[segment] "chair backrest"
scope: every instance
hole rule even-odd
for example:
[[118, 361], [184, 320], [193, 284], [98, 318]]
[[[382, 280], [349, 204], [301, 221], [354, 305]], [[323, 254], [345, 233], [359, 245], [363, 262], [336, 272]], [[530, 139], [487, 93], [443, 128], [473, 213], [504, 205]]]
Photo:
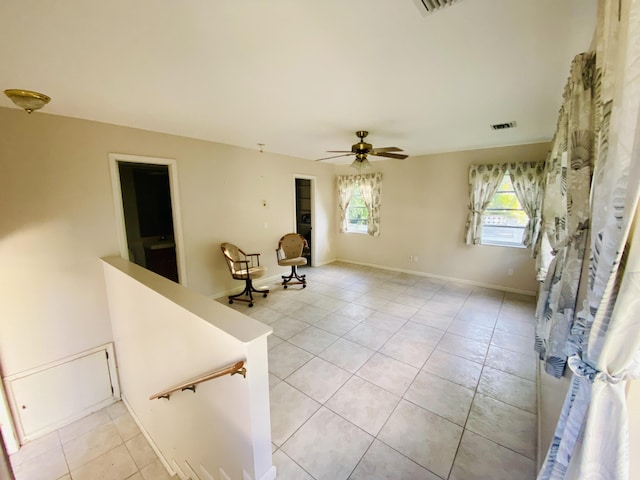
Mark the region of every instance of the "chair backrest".
[[245, 264], [235, 263], [244, 259], [244, 252], [235, 245], [230, 243], [225, 243], [220, 244], [220, 247], [227, 263], [230, 272], [232, 276], [236, 275], [238, 270], [241, 270]]
[[301, 235], [297, 233], [288, 233], [281, 238], [278, 245], [278, 249], [284, 254], [284, 258], [288, 259], [300, 257], [302, 254], [303, 248], [308, 246], [306, 239]]

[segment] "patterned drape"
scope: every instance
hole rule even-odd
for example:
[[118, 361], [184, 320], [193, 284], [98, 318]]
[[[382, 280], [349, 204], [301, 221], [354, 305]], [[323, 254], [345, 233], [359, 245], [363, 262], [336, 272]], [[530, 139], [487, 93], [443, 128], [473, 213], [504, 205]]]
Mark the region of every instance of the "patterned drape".
[[378, 173], [359, 175], [357, 176], [357, 180], [363, 200], [369, 212], [368, 225], [368, 234], [375, 237], [379, 236], [380, 230], [380, 215], [382, 174], [378, 172]]
[[369, 215], [368, 220], [368, 234], [372, 236], [379, 236], [380, 232], [380, 216], [382, 173], [378, 173], [339, 176], [337, 177], [338, 193], [338, 198], [340, 214], [340, 233], [344, 233], [347, 231], [348, 209], [354, 187], [358, 185], [364, 202], [367, 207]]
[[337, 176], [338, 197], [338, 201], [340, 213], [340, 217], [339, 232], [344, 234], [347, 230], [347, 211], [355, 183], [355, 176]]
[[627, 381], [640, 377], [640, 323], [637, 316], [640, 311], [640, 228], [636, 225], [635, 232], [630, 239], [631, 226], [634, 218], [639, 222], [638, 205], [640, 190], [640, 1], [600, 0], [599, 5], [597, 40], [597, 70], [602, 79], [598, 100], [598, 117], [603, 121], [598, 133], [592, 193], [591, 232], [587, 299], [573, 327], [568, 344], [570, 367], [574, 374], [552, 442], [539, 476], [539, 480], [573, 478], [588, 479], [629, 480], [628, 422], [625, 392]]
[[469, 201], [468, 205], [469, 211], [466, 229], [466, 234], [465, 238], [466, 244], [472, 245], [476, 245], [480, 243], [482, 228], [482, 215], [498, 189], [506, 171], [506, 164], [498, 165], [490, 164], [488, 165], [471, 165], [469, 171]]
[[[509, 163], [507, 167], [514, 187], [515, 193], [523, 209], [529, 218], [523, 237], [523, 244], [527, 247], [535, 247], [539, 233], [540, 228], [542, 200], [545, 177], [544, 162], [522, 162], [520, 163]], [[532, 257], [536, 254], [535, 248], [532, 248]]]
[[597, 87], [594, 52], [577, 55], [572, 63], [570, 77], [565, 90], [563, 103], [551, 152], [546, 163], [546, 185], [543, 198], [541, 235], [545, 236], [554, 252], [554, 257], [540, 291], [536, 313], [536, 349], [545, 364], [545, 371], [558, 378], [564, 375], [567, 357], [566, 345], [575, 315], [578, 290], [586, 247], [589, 218], [589, 198], [595, 134], [595, 105], [594, 98]]

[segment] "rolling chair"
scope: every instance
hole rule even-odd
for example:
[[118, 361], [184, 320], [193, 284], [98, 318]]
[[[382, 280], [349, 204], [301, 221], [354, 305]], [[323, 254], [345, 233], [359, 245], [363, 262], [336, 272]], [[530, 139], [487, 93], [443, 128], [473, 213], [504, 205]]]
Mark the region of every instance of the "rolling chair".
[[[241, 293], [228, 296], [229, 304], [233, 304], [234, 300], [248, 302], [248, 307], [253, 307], [253, 292], [260, 293], [266, 298], [270, 289], [256, 289], [253, 285], [252, 281], [263, 276], [266, 271], [265, 267], [260, 265], [259, 259], [260, 253], [252, 254], [246, 254], [238, 247], [230, 243], [222, 243], [220, 247], [229, 268], [232, 278], [245, 281], [245, 288]], [[239, 298], [241, 297], [249, 297], [247, 298]]]
[[[302, 252], [304, 248], [308, 248], [307, 240], [301, 235], [297, 233], [289, 233], [280, 238], [276, 252], [279, 266], [291, 266], [291, 272], [288, 276], [282, 275], [283, 280], [282, 284], [285, 289], [290, 285], [301, 284], [302, 288], [306, 288], [306, 275], [298, 275], [297, 266], [307, 265], [307, 259], [302, 256]], [[296, 281], [291, 281], [295, 278]]]

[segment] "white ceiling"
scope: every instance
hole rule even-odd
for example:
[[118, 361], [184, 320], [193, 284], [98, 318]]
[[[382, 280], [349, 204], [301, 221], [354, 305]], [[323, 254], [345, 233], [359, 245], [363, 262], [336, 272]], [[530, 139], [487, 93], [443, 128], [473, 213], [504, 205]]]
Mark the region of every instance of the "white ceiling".
[[[422, 13], [416, 0], [42, 0], [0, 0], [0, 88], [34, 89], [53, 97], [43, 112], [169, 133], [252, 148], [264, 142], [266, 151], [313, 159], [328, 156], [324, 151], [349, 149], [359, 129], [370, 130], [368, 141], [378, 147], [396, 145], [412, 155], [545, 141], [552, 137], [572, 56], [589, 48], [595, 26], [596, 0], [462, 0], [429, 16]], [[489, 124], [516, 121], [517, 129], [492, 131]], [[0, 106], [13, 107], [9, 99], [1, 95]]]

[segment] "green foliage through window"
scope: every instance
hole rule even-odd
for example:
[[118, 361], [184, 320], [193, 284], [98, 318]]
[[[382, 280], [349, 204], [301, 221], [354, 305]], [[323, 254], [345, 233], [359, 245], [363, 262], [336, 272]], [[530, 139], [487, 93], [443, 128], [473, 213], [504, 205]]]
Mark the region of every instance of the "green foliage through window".
[[523, 238], [524, 230], [528, 222], [528, 217], [517, 198], [509, 173], [506, 173], [497, 191], [482, 216], [482, 231], [481, 244], [523, 247]]
[[354, 233], [367, 233], [369, 213], [361, 194], [359, 186], [356, 185], [353, 190], [347, 213], [347, 231]]

